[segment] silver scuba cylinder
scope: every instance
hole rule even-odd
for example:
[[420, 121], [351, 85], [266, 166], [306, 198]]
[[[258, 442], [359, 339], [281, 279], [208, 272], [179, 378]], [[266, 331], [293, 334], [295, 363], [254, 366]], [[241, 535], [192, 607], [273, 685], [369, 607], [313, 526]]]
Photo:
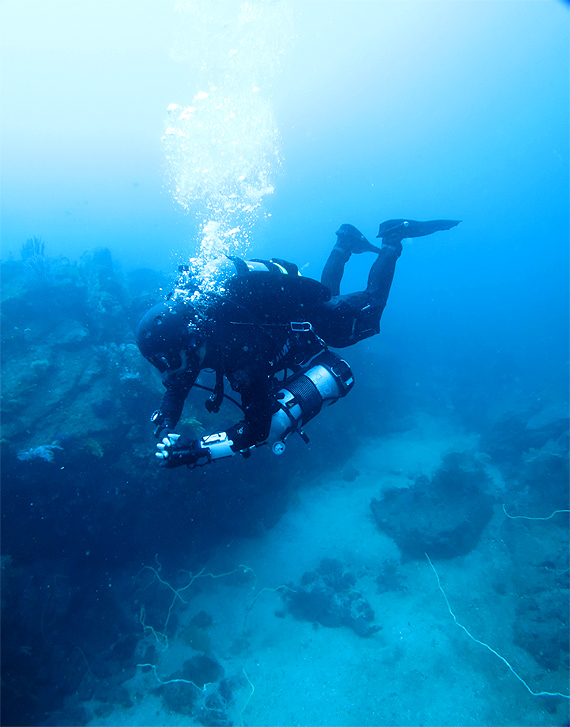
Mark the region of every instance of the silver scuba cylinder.
[[324, 405], [330, 405], [347, 395], [355, 383], [349, 364], [333, 352], [327, 350], [320, 354], [313, 360], [311, 368], [306, 371], [295, 374], [285, 381], [277, 396], [278, 409], [273, 415], [267, 442], [272, 445], [272, 451], [278, 455], [285, 451], [285, 440], [296, 431], [306, 442], [308, 439], [301, 427], [316, 416]]

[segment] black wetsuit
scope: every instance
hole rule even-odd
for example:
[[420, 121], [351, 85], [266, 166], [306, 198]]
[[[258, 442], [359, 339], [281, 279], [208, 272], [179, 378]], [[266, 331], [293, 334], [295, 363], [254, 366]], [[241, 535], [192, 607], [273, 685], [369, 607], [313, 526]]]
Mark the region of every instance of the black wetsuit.
[[391, 245], [386, 245], [381, 248], [377, 257], [370, 270], [366, 290], [340, 296], [340, 285], [345, 265], [351, 254], [335, 245], [323, 270], [321, 281], [331, 292], [331, 298], [316, 311], [314, 328], [330, 347], [342, 348], [352, 345], [366, 338], [379, 333], [381, 316], [387, 302], [395, 270], [396, 262], [402, 251], [401, 242]]
[[[264, 271], [251, 272], [243, 260], [233, 259], [237, 274], [224, 282], [222, 293], [206, 297], [207, 337], [206, 352], [199, 369], [216, 371], [219, 401], [223, 377], [227, 379], [232, 389], [240, 394], [244, 413], [244, 419], [226, 431], [235, 451], [240, 451], [264, 441], [268, 434], [272, 415], [276, 409], [274, 395], [279, 388], [276, 374], [300, 369], [327, 346], [344, 348], [379, 332], [380, 318], [388, 297], [396, 262], [402, 249], [398, 246], [383, 246], [370, 272], [366, 290], [341, 296], [339, 291], [344, 265], [351, 254], [334, 247], [324, 269], [321, 283], [298, 275], [296, 265], [282, 261], [263, 261]], [[173, 430], [180, 418], [185, 400], [199, 373], [195, 371], [179, 375], [168, 375], [163, 379], [166, 390], [160, 410], [166, 428]]]

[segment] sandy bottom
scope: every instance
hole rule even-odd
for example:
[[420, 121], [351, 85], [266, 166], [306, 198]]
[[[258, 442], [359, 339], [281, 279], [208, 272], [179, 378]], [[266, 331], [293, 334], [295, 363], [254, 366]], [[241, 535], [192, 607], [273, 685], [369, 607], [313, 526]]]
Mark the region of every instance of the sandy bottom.
[[[175, 605], [181, 626], [202, 609], [212, 615], [211, 655], [224, 666], [225, 674], [234, 684], [233, 699], [226, 712], [234, 725], [564, 725], [568, 717], [568, 700], [532, 696], [501, 659], [473, 640], [454, 622], [429, 562], [409, 560], [401, 565], [403, 589], [381, 593], [375, 580], [385, 560], [401, 558], [395, 544], [374, 526], [369, 503], [387, 487], [407, 486], [413, 476], [432, 473], [446, 452], [473, 449], [477, 443], [439, 422], [425, 418], [413, 430], [382, 441], [371, 441], [362, 446], [350, 463], [359, 473], [353, 483], [329, 477], [305, 486], [278, 525], [259, 539], [234, 541], [211, 559], [188, 606]], [[498, 595], [491, 583], [514, 565], [499, 535], [504, 515], [499, 505], [477, 548], [466, 557], [434, 563], [456, 619], [478, 638], [501, 654], [534, 691], [568, 692], [568, 676], [562, 672], [548, 673], [511, 640], [516, 605], [514, 594]], [[282, 585], [299, 583], [303, 572], [317, 568], [322, 558], [338, 558], [356, 577], [356, 588], [371, 603], [379, 631], [364, 639], [347, 628], [326, 628], [283, 614]], [[155, 672], [142, 669], [126, 684], [135, 706], [91, 721], [91, 725], [192, 725], [194, 719], [166, 710], [157, 692], [158, 679], [166, 680], [197, 652], [179, 638], [159, 654]], [[244, 577], [207, 578], [206, 573], [220, 574], [241, 566], [248, 566]], [[141, 652], [154, 641], [152, 634], [141, 636]], [[545, 528], [558, 527], [550, 521], [540, 524]], [[502, 483], [496, 478], [497, 492]]]

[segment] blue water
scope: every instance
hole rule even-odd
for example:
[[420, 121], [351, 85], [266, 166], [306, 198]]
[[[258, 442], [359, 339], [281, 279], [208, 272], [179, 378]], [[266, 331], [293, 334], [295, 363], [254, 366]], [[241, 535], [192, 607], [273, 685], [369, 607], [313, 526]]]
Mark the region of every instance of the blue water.
[[[456, 349], [456, 335], [489, 352], [506, 351], [534, 377], [554, 370], [564, 386], [567, 343], [568, 197], [568, 7], [556, 1], [523, 3], [326, 3], [293, 3], [294, 35], [267, 93], [280, 132], [283, 166], [264, 208], [273, 216], [252, 238], [250, 254], [277, 254], [311, 266], [306, 271], [317, 276], [339, 224], [350, 221], [371, 238], [382, 218], [399, 217], [464, 219], [458, 232], [416, 245], [403, 262], [392, 298], [384, 346], [392, 345], [391, 334], [407, 340], [422, 336], [433, 320], [440, 336], [439, 354]], [[17, 255], [23, 240], [40, 235], [52, 253], [78, 257], [85, 249], [104, 243], [126, 267], [150, 266], [170, 270], [180, 257], [193, 253], [194, 216], [181, 213], [164, 187], [164, 159], [161, 140], [168, 103], [189, 103], [194, 90], [188, 67], [170, 57], [177, 16], [166, 3], [28, 3], [6, 2], [3, 11], [2, 256]]]
[[[510, 411], [537, 414], [545, 406], [568, 407], [569, 297], [569, 5], [561, 1], [498, 2], [302, 0], [288, 4], [251, 2], [250, 9], [265, 8], [271, 20], [250, 20], [251, 36], [241, 38], [235, 24], [239, 2], [215, 3], [214, 20], [207, 22], [208, 4], [186, 3], [180, 12], [167, 1], [4, 0], [0, 7], [2, 53], [1, 198], [1, 262], [20, 260], [20, 247], [33, 236], [43, 239], [48, 256], [78, 260], [87, 249], [109, 247], [117, 271], [150, 268], [168, 273], [200, 252], [206, 221], [233, 226], [209, 197], [175, 192], [176, 180], [197, 181], [190, 162], [200, 152], [209, 160], [204, 138], [185, 161], [170, 159], [168, 127], [192, 134], [197, 129], [169, 119], [167, 106], [177, 103], [179, 112], [199, 102], [197, 92], [208, 90], [208, 101], [236, 92], [237, 110], [248, 109], [246, 131], [263, 112], [259, 135], [236, 131], [227, 118], [214, 128], [213, 107], [198, 107], [212, 127], [212, 138], [248, 143], [239, 162], [224, 156], [209, 173], [214, 185], [225, 158], [238, 177], [248, 159], [254, 162], [251, 179], [266, 165], [270, 186], [253, 212], [239, 210], [241, 231], [224, 239], [227, 251], [255, 257], [280, 257], [296, 262], [305, 274], [318, 278], [341, 223], [352, 223], [372, 241], [382, 219], [462, 219], [457, 229], [405, 243], [379, 336], [346, 353], [363, 385], [386, 396], [382, 409], [356, 393], [335, 421], [339, 428], [349, 425], [354, 449], [368, 431], [390, 435], [394, 419], [420, 410], [454, 418], [475, 435], [483, 434], [487, 422]], [[371, 259], [361, 256], [347, 268], [342, 292], [362, 288]], [[66, 554], [74, 544], [59, 533], [54, 550], [62, 549], [57, 577], [71, 578]], [[42, 557], [30, 539], [24, 560], [37, 580]], [[150, 539], [127, 559], [145, 564], [159, 546]], [[10, 528], [2, 549], [18, 565], [18, 545]], [[23, 517], [24, 505], [8, 499], [7, 516]], [[546, 711], [545, 724], [561, 724], [562, 710]], [[124, 541], [113, 567], [128, 569], [121, 557], [131, 547]], [[265, 465], [249, 461], [254, 481]], [[242, 185], [237, 187], [238, 201], [247, 207]], [[322, 449], [315, 456], [323, 468], [327, 461]], [[79, 523], [70, 522], [70, 534], [82, 532]], [[236, 42], [236, 65], [229, 63]], [[20, 446], [46, 444], [38, 439]], [[331, 441], [316, 438], [324, 449]]]

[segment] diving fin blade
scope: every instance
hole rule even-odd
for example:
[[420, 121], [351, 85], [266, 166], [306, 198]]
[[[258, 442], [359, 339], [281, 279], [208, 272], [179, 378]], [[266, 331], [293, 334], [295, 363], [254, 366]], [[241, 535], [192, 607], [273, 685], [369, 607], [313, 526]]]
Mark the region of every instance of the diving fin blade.
[[438, 231], [448, 230], [458, 225], [462, 221], [458, 220], [440, 220], [420, 221], [400, 219], [390, 220], [381, 223], [377, 237], [397, 237], [401, 239], [417, 237], [428, 235]]

